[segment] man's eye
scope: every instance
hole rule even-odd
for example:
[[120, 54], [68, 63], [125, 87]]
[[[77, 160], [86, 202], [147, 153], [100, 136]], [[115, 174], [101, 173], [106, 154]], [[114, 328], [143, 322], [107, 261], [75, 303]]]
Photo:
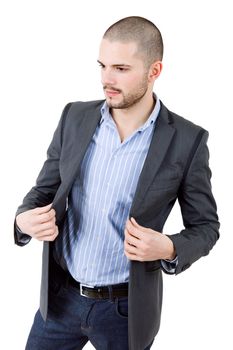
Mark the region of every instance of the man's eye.
[[123, 72], [127, 71], [127, 68], [120, 67], [116, 67], [116, 71], [117, 70], [121, 72]]

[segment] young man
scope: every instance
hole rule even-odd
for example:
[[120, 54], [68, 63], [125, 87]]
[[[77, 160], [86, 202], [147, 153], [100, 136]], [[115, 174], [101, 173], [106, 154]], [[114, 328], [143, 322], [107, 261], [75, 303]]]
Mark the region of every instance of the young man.
[[[105, 33], [101, 42], [98, 60], [101, 68], [101, 77], [106, 100], [70, 103], [65, 108], [48, 150], [48, 157], [38, 177], [36, 184], [26, 196], [16, 215], [15, 230], [15, 240], [18, 245], [25, 245], [32, 237], [44, 242], [40, 309], [37, 313], [26, 346], [26, 350], [64, 350], [81, 349], [89, 340], [98, 350], [140, 350], [149, 349], [159, 329], [162, 299], [162, 270], [167, 273], [180, 273], [202, 256], [207, 255], [219, 237], [219, 226], [215, 203], [211, 190], [210, 178], [211, 174], [208, 166], [207, 131], [178, 116], [167, 109], [153, 92], [153, 87], [162, 70], [163, 42], [158, 28], [148, 20], [140, 17], [127, 17], [112, 25]], [[163, 226], [177, 198], [179, 200], [185, 228], [178, 234], [162, 235]]]

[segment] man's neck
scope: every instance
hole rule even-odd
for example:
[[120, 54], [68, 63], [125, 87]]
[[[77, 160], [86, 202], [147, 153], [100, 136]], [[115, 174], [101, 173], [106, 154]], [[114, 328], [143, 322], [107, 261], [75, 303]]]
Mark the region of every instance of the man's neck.
[[141, 100], [140, 102], [136, 104], [131, 107], [123, 109], [111, 109], [111, 114], [113, 118], [117, 125], [121, 125], [123, 127], [131, 127], [136, 129], [145, 123], [149, 117], [153, 110], [155, 105], [155, 101], [153, 95], [151, 95], [151, 96]]
[[141, 100], [139, 103], [127, 109], [111, 109], [111, 114], [116, 124], [122, 142], [131, 134], [146, 122], [153, 110], [155, 105], [155, 101], [153, 95]]

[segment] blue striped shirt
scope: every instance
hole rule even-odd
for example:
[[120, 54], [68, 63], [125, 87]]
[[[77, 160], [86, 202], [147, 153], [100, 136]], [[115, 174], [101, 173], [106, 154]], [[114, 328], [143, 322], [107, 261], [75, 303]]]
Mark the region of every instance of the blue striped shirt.
[[130, 262], [124, 254], [124, 231], [126, 222], [129, 216], [131, 206], [140, 174], [151, 142], [156, 120], [160, 110], [160, 101], [156, 98], [156, 103], [153, 111], [143, 126], [142, 126], [121, 143], [116, 125], [105, 102], [101, 110], [101, 118], [81, 164], [79, 173], [74, 183], [68, 199], [68, 206], [67, 213], [62, 234], [59, 235], [56, 244], [56, 257], [62, 266], [67, 269], [77, 281], [92, 286], [97, 286], [122, 283], [129, 281], [129, 267]]

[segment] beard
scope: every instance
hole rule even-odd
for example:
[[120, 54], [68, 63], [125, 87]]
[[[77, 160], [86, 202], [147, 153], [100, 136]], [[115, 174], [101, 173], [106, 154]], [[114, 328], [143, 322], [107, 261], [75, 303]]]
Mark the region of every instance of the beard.
[[139, 84], [135, 87], [128, 93], [125, 93], [121, 90], [108, 86], [104, 86], [104, 90], [108, 88], [114, 91], [115, 91], [119, 92], [122, 96], [122, 98], [120, 102], [114, 102], [114, 98], [110, 97], [106, 97], [106, 101], [109, 108], [120, 109], [127, 109], [133, 106], [139, 102], [144, 96], [146, 93], [148, 89], [148, 83], [146, 75]]

